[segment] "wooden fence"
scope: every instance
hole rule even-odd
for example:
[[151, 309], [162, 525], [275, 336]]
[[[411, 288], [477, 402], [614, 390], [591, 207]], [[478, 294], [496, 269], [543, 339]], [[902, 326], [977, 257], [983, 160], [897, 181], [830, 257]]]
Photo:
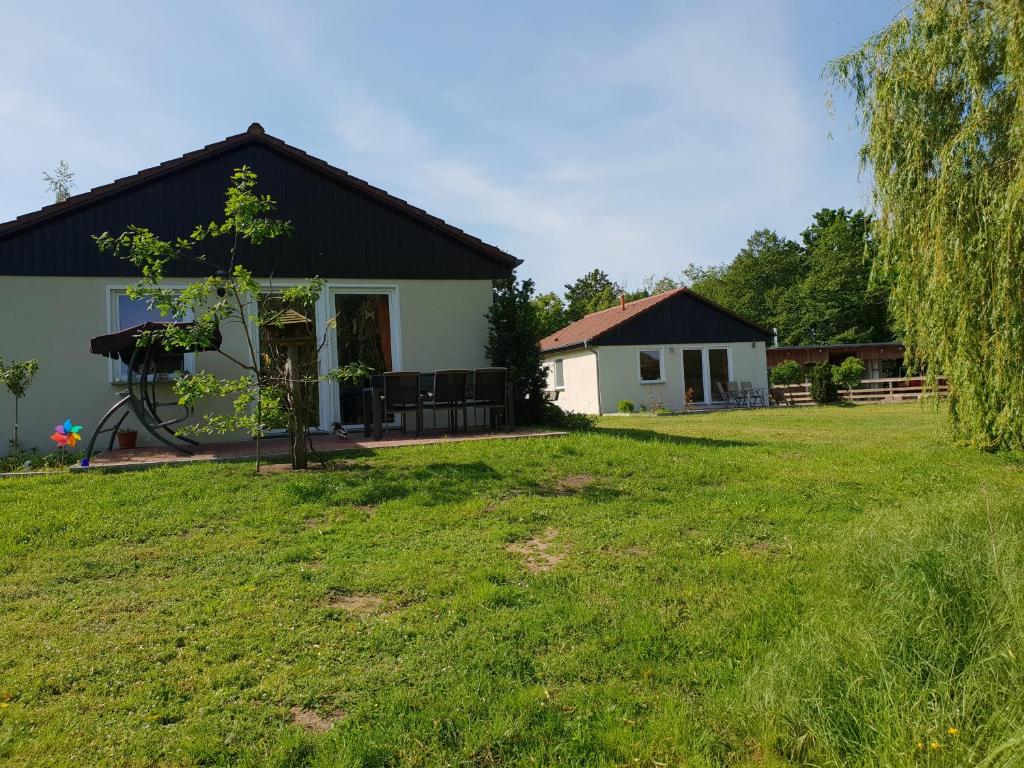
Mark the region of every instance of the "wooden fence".
[[[863, 379], [859, 386], [851, 390], [839, 389], [840, 399], [856, 403], [889, 403], [916, 400], [936, 394], [941, 397], [949, 393], [945, 377], [937, 377], [937, 390], [933, 390], [927, 386], [926, 380], [920, 376], [912, 378], [893, 378]], [[796, 405], [815, 405], [810, 395], [810, 384], [778, 386], [772, 388], [783, 393], [787, 402]]]

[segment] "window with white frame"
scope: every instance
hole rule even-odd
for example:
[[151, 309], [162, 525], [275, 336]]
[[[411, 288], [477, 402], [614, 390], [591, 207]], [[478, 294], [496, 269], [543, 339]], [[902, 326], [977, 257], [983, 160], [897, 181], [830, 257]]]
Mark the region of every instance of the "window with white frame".
[[641, 383], [662, 383], [664, 379], [662, 367], [662, 351], [659, 349], [640, 349], [638, 353], [639, 379]]
[[554, 389], [564, 389], [564, 359], [555, 359], [553, 368]]
[[[115, 289], [110, 291], [110, 332], [115, 332], [136, 326], [146, 322], [170, 322], [172, 318], [161, 315], [157, 308], [149, 306], [145, 299], [132, 299], [125, 290]], [[172, 381], [176, 379], [179, 372], [194, 372], [194, 355], [185, 353], [169, 353], [162, 355], [157, 376], [158, 380]], [[123, 383], [127, 381], [127, 364], [117, 360], [111, 360], [111, 380], [115, 383]]]

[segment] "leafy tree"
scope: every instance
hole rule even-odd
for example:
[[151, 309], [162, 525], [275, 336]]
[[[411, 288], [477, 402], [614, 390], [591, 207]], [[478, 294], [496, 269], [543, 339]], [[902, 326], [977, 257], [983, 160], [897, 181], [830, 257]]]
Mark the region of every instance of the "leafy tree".
[[924, 369], [932, 383], [940, 372], [948, 378], [951, 422], [955, 436], [988, 448], [1024, 448], [1024, 243], [1024, 65], [1024, 5], [1018, 0], [914, 0], [906, 11], [856, 51], [831, 62], [832, 78], [855, 95], [866, 138], [860, 155], [873, 180], [873, 196], [878, 215], [873, 227], [878, 250], [877, 271], [892, 283], [891, 310], [896, 329], [907, 347], [907, 358], [916, 369]]
[[535, 296], [531, 299], [536, 315], [539, 338], [543, 338], [552, 334], [568, 324], [564, 302], [555, 292], [549, 292]]
[[12, 446], [14, 453], [18, 453], [19, 445], [18, 439], [19, 429], [19, 402], [26, 394], [38, 369], [38, 361], [34, 359], [23, 361], [11, 361], [7, 363], [0, 357], [0, 381], [14, 398], [14, 424]]
[[643, 283], [641, 288], [635, 291], [625, 291], [624, 294], [626, 301], [631, 301], [652, 296], [678, 288], [680, 284], [677, 280], [667, 275], [661, 277], [651, 274], [644, 278]]
[[810, 384], [810, 393], [813, 400], [818, 404], [828, 404], [836, 401], [838, 393], [833, 376], [833, 367], [827, 362], [822, 361], [812, 366], [809, 374]]
[[887, 322], [886, 287], [871, 281], [871, 269], [875, 248], [869, 235], [870, 217], [860, 211], [854, 213], [841, 209], [823, 209], [815, 214], [813, 224], [802, 233], [801, 244], [765, 229], [754, 233], [732, 262], [712, 267], [690, 265], [684, 272], [693, 290], [756, 323], [777, 329], [781, 344], [801, 344], [886, 341], [892, 338]]
[[794, 360], [786, 360], [772, 368], [770, 372], [770, 380], [773, 385], [786, 386], [801, 383], [804, 379], [804, 374], [802, 366]]
[[754, 322], [769, 327], [778, 327], [780, 339], [783, 343], [801, 343], [796, 321], [785, 310], [808, 272], [806, 252], [799, 244], [765, 228], [753, 234], [731, 263], [709, 268], [703, 268], [690, 265], [684, 273], [691, 281], [691, 289]]
[[857, 357], [851, 356], [845, 359], [842, 363], [833, 368], [833, 379], [836, 385], [846, 389], [851, 390], [860, 383], [865, 371], [865, 363]]
[[792, 393], [789, 386], [803, 382], [804, 378], [804, 371], [802, 366], [794, 360], [786, 360], [772, 368], [769, 374], [770, 381], [772, 385], [786, 387], [785, 392], [786, 397], [791, 406], [793, 403]]
[[489, 327], [486, 353], [491, 365], [508, 368], [516, 417], [522, 423], [539, 423], [544, 417], [543, 391], [546, 385], [546, 375], [543, 368], [538, 344], [539, 334], [537, 313], [534, 301], [534, 282], [528, 279], [519, 282], [515, 277], [494, 281], [493, 302], [487, 313]]
[[889, 341], [892, 337], [887, 321], [887, 288], [872, 283], [871, 270], [876, 248], [869, 234], [870, 218], [862, 211], [852, 212], [841, 209], [823, 209], [814, 215], [814, 223], [801, 234], [809, 268], [796, 296], [796, 314], [783, 312], [781, 317], [789, 318], [787, 334], [803, 343], [845, 343]]
[[572, 283], [565, 285], [566, 321], [571, 322], [578, 320], [587, 314], [614, 306], [623, 292], [622, 288], [616, 283], [602, 270], [595, 269]]
[[73, 180], [74, 174], [66, 160], [60, 160], [57, 166], [52, 173], [43, 172], [43, 179], [46, 184], [49, 191], [54, 194], [55, 202], [60, 203], [70, 198], [72, 191], [76, 185]]
[[[290, 234], [291, 224], [272, 217], [277, 205], [270, 196], [256, 193], [257, 174], [245, 166], [235, 170], [227, 190], [223, 222], [197, 226], [189, 236], [170, 241], [162, 240], [145, 227], [131, 226], [117, 238], [107, 233], [95, 237], [99, 250], [126, 259], [143, 272], [141, 280], [127, 290], [131, 298], [144, 300], [171, 320], [193, 319], [190, 325], [152, 332], [139, 343], [162, 343], [166, 348], [207, 349], [221, 325], [238, 326], [243, 336], [246, 353], [241, 359], [221, 349], [217, 352], [237, 364], [242, 374], [236, 378], [220, 378], [204, 371], [175, 382], [174, 390], [183, 405], [194, 405], [203, 398], [229, 398], [232, 402], [231, 412], [206, 414], [192, 432], [224, 433], [241, 430], [259, 439], [266, 430], [287, 424], [291, 442], [293, 468], [305, 467], [306, 410], [302, 402], [303, 385], [310, 382], [295, 354], [259, 354], [257, 334], [261, 328], [282, 329], [289, 310], [311, 312], [322, 290], [324, 281], [315, 278], [281, 291], [265, 288], [240, 260], [242, 247], [257, 247], [265, 241]], [[206, 259], [192, 254], [203, 242], [219, 238], [229, 239], [229, 262], [214, 274], [178, 290], [162, 287], [166, 265], [184, 258]]]

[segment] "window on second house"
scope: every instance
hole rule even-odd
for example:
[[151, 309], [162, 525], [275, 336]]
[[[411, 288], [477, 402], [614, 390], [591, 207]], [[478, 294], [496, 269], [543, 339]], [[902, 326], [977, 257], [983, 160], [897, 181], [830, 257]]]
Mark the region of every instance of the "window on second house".
[[639, 367], [640, 381], [643, 383], [649, 383], [662, 382], [664, 379], [662, 369], [662, 354], [660, 349], [649, 349], [647, 350], [639, 350]]
[[555, 389], [564, 389], [564, 362], [561, 358], [554, 361], [553, 373]]
[[[133, 300], [125, 291], [112, 291], [111, 322], [111, 332], [117, 332], [147, 322], [170, 322], [172, 318], [161, 315], [158, 309], [148, 307], [146, 300]], [[180, 371], [192, 371], [194, 355], [182, 353], [167, 353], [162, 355], [158, 369], [158, 380], [173, 380]], [[117, 383], [127, 382], [127, 364], [119, 361], [112, 361], [113, 381]]]

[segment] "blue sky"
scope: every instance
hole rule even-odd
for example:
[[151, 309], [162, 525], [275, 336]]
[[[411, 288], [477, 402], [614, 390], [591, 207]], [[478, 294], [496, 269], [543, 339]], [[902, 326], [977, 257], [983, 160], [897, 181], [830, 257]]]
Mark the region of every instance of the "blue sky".
[[676, 274], [689, 263], [712, 264], [730, 260], [753, 230], [767, 226], [795, 238], [819, 207], [865, 206], [868, 193], [856, 165], [859, 136], [844, 96], [829, 116], [822, 67], [891, 20], [902, 0], [737, 0], [733, 2], [458, 2], [190, 3], [35, 3], [1, 0], [6, 38], [0, 52], [1, 222], [51, 202], [40, 175], [63, 158], [71, 163], [80, 192], [242, 131], [256, 119], [266, 130], [525, 259], [521, 272], [549, 291], [597, 266], [631, 288], [649, 274]]

